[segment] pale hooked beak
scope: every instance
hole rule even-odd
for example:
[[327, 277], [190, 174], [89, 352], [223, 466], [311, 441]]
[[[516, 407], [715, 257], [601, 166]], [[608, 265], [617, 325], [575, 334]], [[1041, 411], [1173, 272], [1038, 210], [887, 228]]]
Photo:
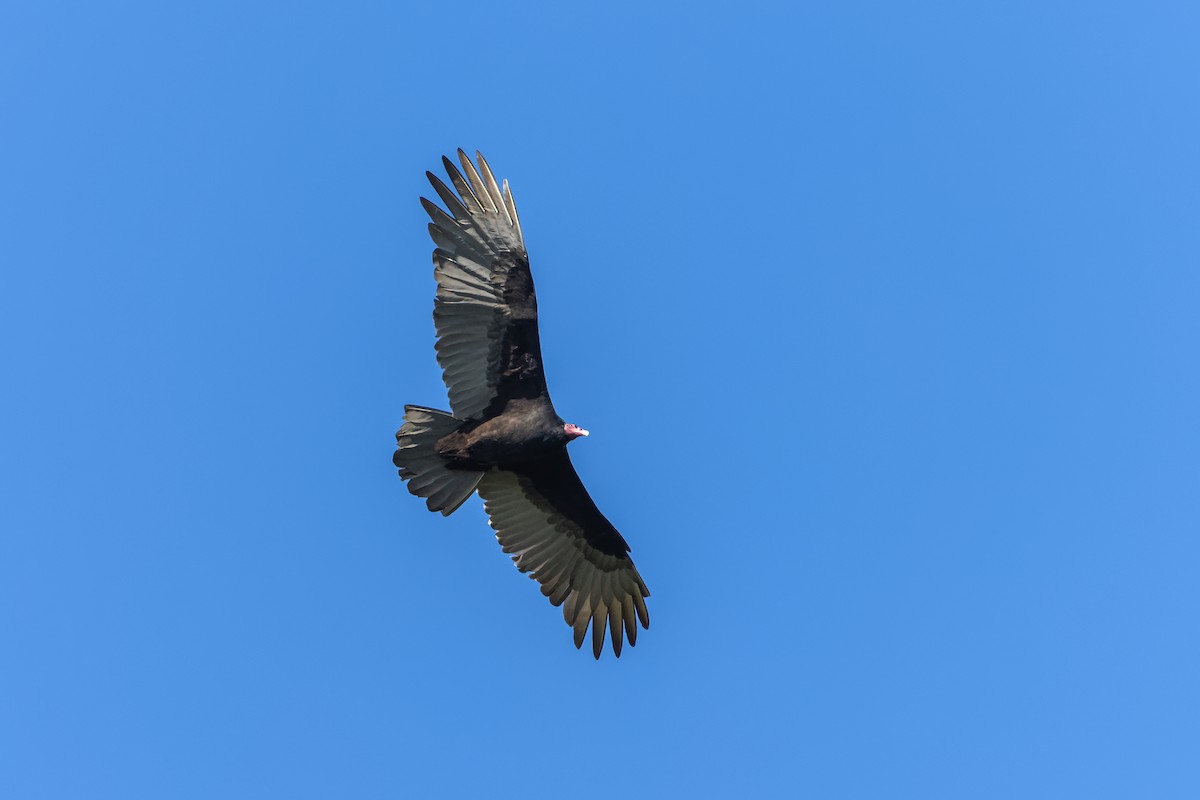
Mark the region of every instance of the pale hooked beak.
[[564, 430], [566, 434], [573, 436], [589, 436], [589, 431], [573, 424], [567, 423], [569, 424], [564, 425]]

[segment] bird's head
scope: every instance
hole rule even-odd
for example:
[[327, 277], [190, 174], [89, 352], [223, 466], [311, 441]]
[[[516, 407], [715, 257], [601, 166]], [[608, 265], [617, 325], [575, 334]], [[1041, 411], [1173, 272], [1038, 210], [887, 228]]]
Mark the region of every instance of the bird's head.
[[585, 437], [589, 435], [589, 431], [570, 423], [568, 423], [563, 426], [563, 430], [569, 441], [579, 437]]

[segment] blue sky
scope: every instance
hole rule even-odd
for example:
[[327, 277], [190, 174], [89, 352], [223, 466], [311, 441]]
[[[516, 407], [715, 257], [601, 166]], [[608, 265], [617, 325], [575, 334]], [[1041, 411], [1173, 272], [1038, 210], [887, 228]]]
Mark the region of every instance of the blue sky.
[[[0, 796], [30, 798], [614, 797], [1194, 798], [1200, 795], [1200, 587], [1200, 314], [1200, 111], [1196, 99], [1198, 13], [1190, 3], [614, 4], [589, 11], [549, 4], [80, 4], [11, 0], [0, 7], [0, 309], [5, 457], [0, 463]], [[446, 520], [406, 493], [389, 461], [404, 402], [446, 406], [434, 355], [424, 173], [456, 147], [479, 148], [515, 191], [538, 284], [547, 375], [559, 412], [593, 431], [571, 453], [598, 504], [624, 533], [651, 591], [652, 628], [618, 661], [575, 651], [560, 616], [497, 548], [477, 499]]]

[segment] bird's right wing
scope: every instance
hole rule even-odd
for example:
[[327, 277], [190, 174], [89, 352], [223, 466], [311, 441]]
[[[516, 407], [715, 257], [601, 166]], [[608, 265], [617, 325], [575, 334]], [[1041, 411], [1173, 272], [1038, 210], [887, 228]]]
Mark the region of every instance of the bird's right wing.
[[627, 543], [596, 507], [574, 469], [565, 448], [554, 455], [520, 470], [485, 472], [477, 488], [503, 551], [511, 555], [519, 570], [528, 573], [541, 584], [541, 591], [554, 606], [563, 605], [565, 622], [573, 627], [575, 647], [581, 647], [590, 623], [594, 656], [598, 659], [603, 649], [606, 628], [610, 629], [613, 652], [619, 657], [623, 644], [622, 631], [635, 646], [639, 620], [644, 629], [650, 625], [645, 600], [650, 593], [629, 556]]
[[436, 347], [453, 414], [460, 419], [479, 418], [498, 397], [536, 397], [546, 392], [537, 322], [536, 297], [520, 224], [507, 180], [500, 189], [485, 159], [477, 152], [479, 170], [460, 148], [458, 154], [463, 173], [447, 158], [442, 159], [457, 194], [431, 172], [426, 174], [449, 213], [424, 197], [420, 200], [432, 219], [428, 229], [436, 246], [433, 255], [437, 285], [434, 316], [438, 339]]

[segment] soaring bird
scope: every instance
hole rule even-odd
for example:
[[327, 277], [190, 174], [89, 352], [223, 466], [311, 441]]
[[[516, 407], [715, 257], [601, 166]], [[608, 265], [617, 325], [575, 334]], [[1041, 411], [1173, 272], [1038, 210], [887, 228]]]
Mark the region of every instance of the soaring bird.
[[508, 182], [499, 186], [485, 158], [477, 151], [478, 168], [460, 148], [461, 172], [448, 157], [442, 160], [456, 193], [430, 171], [426, 175], [447, 210], [422, 197], [420, 201], [432, 220], [428, 228], [434, 243], [436, 353], [448, 391], [451, 413], [407, 404], [393, 460], [410, 492], [425, 499], [429, 509], [449, 516], [477, 491], [501, 546], [521, 572], [529, 573], [554, 606], [561, 606], [579, 649], [591, 625], [593, 655], [599, 659], [608, 629], [614, 655], [620, 657], [624, 636], [635, 646], [639, 623], [648, 629], [647, 588], [629, 555], [630, 545], [596, 507], [572, 464], [566, 446], [589, 432], [563, 420], [556, 412], [548, 394], [540, 346], [536, 298], [522, 230]]

